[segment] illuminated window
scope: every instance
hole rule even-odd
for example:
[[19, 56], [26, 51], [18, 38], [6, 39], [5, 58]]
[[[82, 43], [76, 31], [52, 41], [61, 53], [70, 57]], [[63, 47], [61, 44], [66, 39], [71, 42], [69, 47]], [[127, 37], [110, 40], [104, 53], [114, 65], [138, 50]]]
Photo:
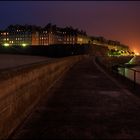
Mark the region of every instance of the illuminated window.
[[78, 38], [78, 42], [79, 40], [80, 42], [84, 40], [82, 38]]
[[43, 31], [43, 33], [47, 33], [47, 31]]

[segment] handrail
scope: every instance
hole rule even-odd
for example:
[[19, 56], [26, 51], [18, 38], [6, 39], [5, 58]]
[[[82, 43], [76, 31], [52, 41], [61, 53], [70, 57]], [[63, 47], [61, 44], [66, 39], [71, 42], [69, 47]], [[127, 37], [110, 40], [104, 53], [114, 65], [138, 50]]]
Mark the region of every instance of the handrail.
[[[134, 70], [136, 69], [130, 68], [129, 67], [122, 65], [124, 66], [119, 65], [121, 66], [118, 66], [118, 68], [124, 68], [123, 75], [125, 77], [126, 77], [125, 73], [125, 69], [126, 69], [130, 70], [134, 72], [133, 79], [134, 85], [134, 89], [136, 86], [136, 81], [137, 83], [136, 78], [137, 73], [140, 73], [140, 71], [138, 70]], [[137, 64], [137, 66], [138, 66], [138, 65]]]
[[[136, 70], [132, 68], [130, 68], [124, 65], [119, 65], [119, 67], [125, 68], [133, 71], [140, 72], [139, 70]], [[134, 65], [136, 66], [140, 66], [140, 65]]]

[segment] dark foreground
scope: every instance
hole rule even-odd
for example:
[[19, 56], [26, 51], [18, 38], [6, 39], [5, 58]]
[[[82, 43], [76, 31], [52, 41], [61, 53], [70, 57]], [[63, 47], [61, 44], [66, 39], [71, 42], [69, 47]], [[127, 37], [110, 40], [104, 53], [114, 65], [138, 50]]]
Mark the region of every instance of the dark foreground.
[[81, 62], [74, 66], [63, 78], [58, 81], [50, 91], [48, 97], [44, 98], [35, 110], [25, 122], [17, 131], [12, 137], [14, 139], [97, 139], [101, 138], [106, 139], [133, 139], [140, 138], [140, 99], [132, 94], [126, 90], [121, 88], [114, 80], [109, 77], [98, 68], [92, 59]]

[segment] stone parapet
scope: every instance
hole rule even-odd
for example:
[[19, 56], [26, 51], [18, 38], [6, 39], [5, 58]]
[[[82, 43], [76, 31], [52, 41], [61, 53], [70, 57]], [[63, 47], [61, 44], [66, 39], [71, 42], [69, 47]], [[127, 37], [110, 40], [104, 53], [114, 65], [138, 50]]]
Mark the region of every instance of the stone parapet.
[[53, 61], [48, 63], [43, 62], [38, 64], [30, 65], [26, 66], [26, 67], [8, 70], [3, 72], [1, 72], [0, 77], [0, 128], [0, 139], [7, 139], [10, 134], [17, 128], [28, 115], [32, 110], [41, 98], [48, 93], [49, 88], [53, 85], [56, 80], [76, 63], [87, 56], [83, 56], [79, 55], [80, 56], [74, 56], [65, 58], [57, 59]]

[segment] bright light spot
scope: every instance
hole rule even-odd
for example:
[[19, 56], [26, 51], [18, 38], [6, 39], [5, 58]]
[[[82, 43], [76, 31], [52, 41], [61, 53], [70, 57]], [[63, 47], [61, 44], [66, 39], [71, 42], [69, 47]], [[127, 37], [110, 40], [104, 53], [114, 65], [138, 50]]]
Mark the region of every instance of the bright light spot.
[[134, 54], [136, 55], [140, 55], [138, 52], [136, 53]]
[[82, 38], [78, 38], [78, 41], [81, 42], [84, 40]]
[[28, 45], [24, 43], [23, 42], [22, 46], [25, 47]]
[[140, 55], [140, 53], [136, 50], [134, 50], [134, 54], [136, 55]]
[[10, 45], [7, 43], [5, 43], [4, 46], [7, 47]]

